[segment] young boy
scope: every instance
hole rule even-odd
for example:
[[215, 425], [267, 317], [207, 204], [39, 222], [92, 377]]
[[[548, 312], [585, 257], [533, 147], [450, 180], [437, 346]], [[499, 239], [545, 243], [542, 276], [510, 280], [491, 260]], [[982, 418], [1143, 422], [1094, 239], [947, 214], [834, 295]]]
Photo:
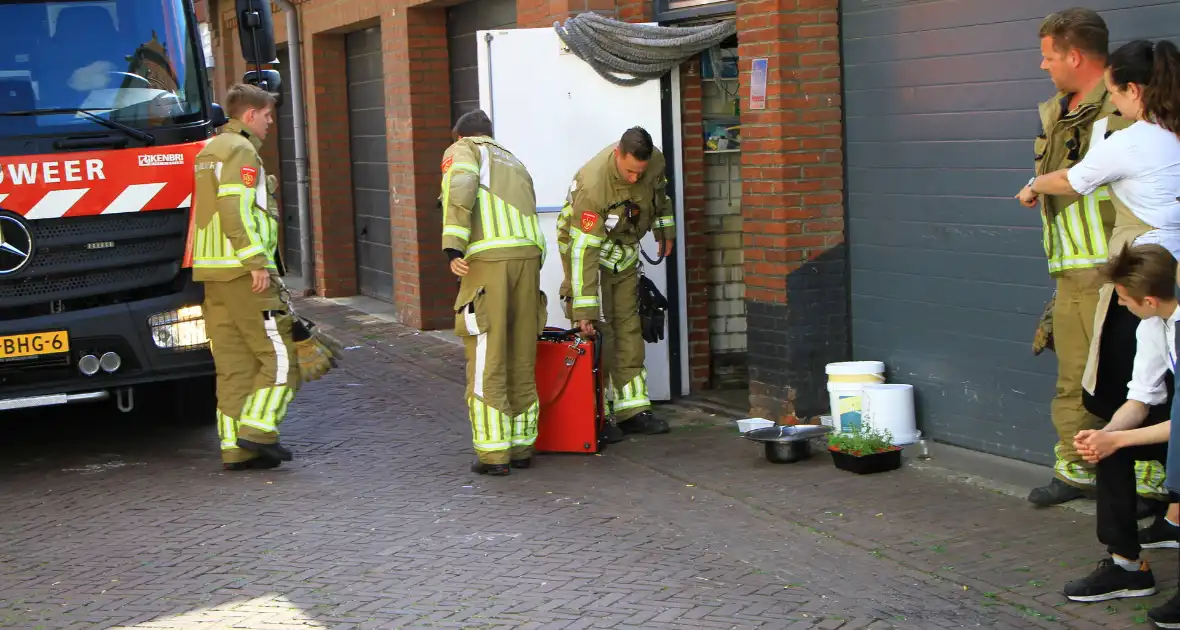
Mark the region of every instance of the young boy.
[[[1097, 464], [1097, 527], [1099, 540], [1107, 545], [1111, 556], [1101, 561], [1097, 569], [1087, 577], [1067, 584], [1063, 592], [1072, 601], [1093, 602], [1125, 597], [1149, 596], [1157, 592], [1154, 577], [1146, 561], [1140, 560], [1141, 541], [1137, 531], [1135, 462], [1142, 460], [1166, 461], [1171, 420], [1148, 420], [1149, 408], [1167, 401], [1166, 376], [1175, 370], [1175, 325], [1180, 316], [1177, 306], [1176, 281], [1177, 260], [1166, 248], [1154, 243], [1125, 248], [1102, 268], [1106, 279], [1113, 283], [1120, 303], [1142, 320], [1137, 329], [1134, 369], [1126, 401], [1102, 430], [1081, 430], [1074, 439], [1075, 447], [1086, 461]], [[1180, 610], [1172, 601], [1149, 614], [1167, 614], [1170, 622], [1177, 615], [1160, 609]], [[1174, 509], [1155, 526], [1176, 528]]]

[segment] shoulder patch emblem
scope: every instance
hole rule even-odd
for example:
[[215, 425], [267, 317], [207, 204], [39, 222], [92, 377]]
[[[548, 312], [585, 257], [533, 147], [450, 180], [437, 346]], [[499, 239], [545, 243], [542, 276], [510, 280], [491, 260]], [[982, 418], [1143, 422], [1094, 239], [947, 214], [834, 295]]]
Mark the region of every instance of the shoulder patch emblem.
[[590, 233], [597, 224], [599, 217], [597, 213], [590, 211], [584, 211], [581, 216], [581, 226], [584, 233]]
[[443, 174], [447, 173], [451, 167], [453, 163], [453, 156], [449, 156], [441, 163], [441, 170]]
[[254, 167], [244, 166], [240, 170], [240, 174], [243, 184], [248, 188], [253, 187], [256, 181], [257, 171]]

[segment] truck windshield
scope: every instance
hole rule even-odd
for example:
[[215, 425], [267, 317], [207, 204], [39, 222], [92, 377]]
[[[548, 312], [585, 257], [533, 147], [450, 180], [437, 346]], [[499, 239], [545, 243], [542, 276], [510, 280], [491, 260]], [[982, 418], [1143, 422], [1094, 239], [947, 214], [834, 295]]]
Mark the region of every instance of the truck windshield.
[[[0, 0], [0, 111], [80, 109], [137, 128], [151, 128], [199, 120], [203, 112], [200, 81], [193, 35], [182, 0], [72, 0], [39, 2]], [[90, 115], [51, 112], [39, 115], [0, 118], [0, 137], [65, 133], [101, 129]]]

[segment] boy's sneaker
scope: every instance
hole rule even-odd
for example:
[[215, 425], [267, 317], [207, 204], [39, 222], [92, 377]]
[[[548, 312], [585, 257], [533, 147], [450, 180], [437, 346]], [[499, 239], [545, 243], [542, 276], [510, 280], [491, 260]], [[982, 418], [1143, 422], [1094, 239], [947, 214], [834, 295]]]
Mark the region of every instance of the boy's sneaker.
[[1180, 593], [1178, 593], [1165, 603], [1148, 611], [1147, 616], [1158, 628], [1169, 629], [1180, 629]]
[[1180, 548], [1180, 526], [1170, 524], [1162, 514], [1155, 519], [1151, 525], [1138, 531], [1138, 540], [1142, 549]]
[[1153, 575], [1147, 563], [1140, 560], [1140, 569], [1132, 571], [1125, 570], [1116, 564], [1113, 558], [1108, 557], [1099, 562], [1098, 566], [1088, 577], [1065, 584], [1064, 593], [1069, 600], [1080, 602], [1098, 602], [1121, 598], [1150, 596], [1157, 592]]

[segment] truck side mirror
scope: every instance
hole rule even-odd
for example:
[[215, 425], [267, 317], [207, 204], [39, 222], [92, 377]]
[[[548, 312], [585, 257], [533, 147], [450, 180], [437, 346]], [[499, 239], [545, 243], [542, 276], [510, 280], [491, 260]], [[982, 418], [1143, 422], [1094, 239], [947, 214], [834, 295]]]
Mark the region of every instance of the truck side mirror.
[[213, 128], [216, 129], [221, 127], [228, 123], [228, 118], [223, 109], [218, 103], [212, 103], [210, 122]]
[[276, 108], [280, 106], [282, 102], [281, 85], [281, 76], [277, 70], [269, 69], [258, 71], [248, 71], [243, 78], [243, 82], [260, 87], [267, 91], [274, 97]]
[[241, 50], [247, 64], [270, 64], [277, 58], [271, 9], [269, 0], [236, 0], [236, 9]]

